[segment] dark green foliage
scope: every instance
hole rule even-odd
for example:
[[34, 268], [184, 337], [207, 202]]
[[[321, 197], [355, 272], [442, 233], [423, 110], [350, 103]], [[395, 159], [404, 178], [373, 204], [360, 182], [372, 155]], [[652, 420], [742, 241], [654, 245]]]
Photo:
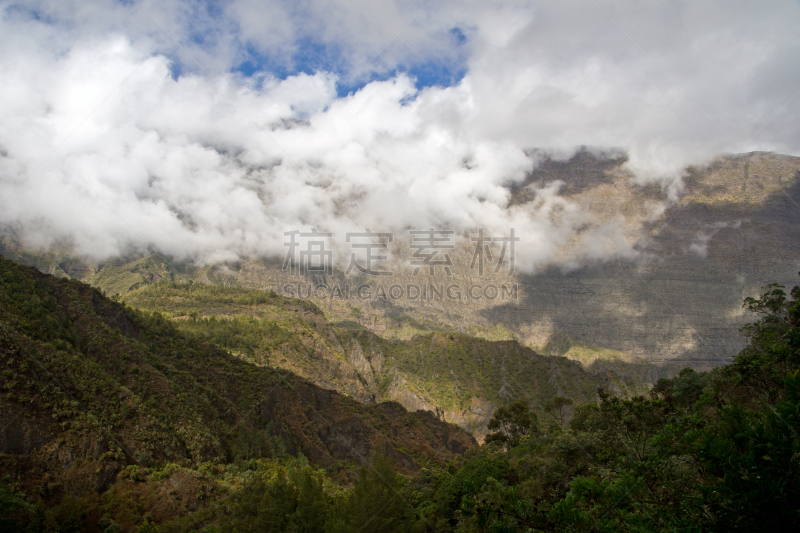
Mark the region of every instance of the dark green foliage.
[[698, 448], [700, 459], [717, 482], [701, 490], [711, 512], [715, 517], [712, 529], [719, 531], [744, 530], [787, 531], [800, 522], [800, 428], [800, 381], [796, 370], [785, 378], [785, 400], [774, 406], [766, 406], [762, 412], [752, 412], [735, 405], [723, 408], [713, 434], [705, 435]]
[[404, 483], [402, 477], [395, 473], [386, 457], [379, 455], [374, 457], [369, 468], [362, 468], [354, 488], [334, 503], [329, 520], [325, 530], [336, 533], [358, 533], [401, 532], [407, 530], [408, 495], [404, 493]]
[[557, 419], [562, 427], [571, 413], [575, 402], [572, 399], [561, 396], [557, 396], [545, 406], [545, 410], [552, 412]]
[[[120, 440], [111, 435], [134, 431], [141, 446], [139, 450], [124, 450], [131, 462], [142, 455], [163, 460], [167, 452], [196, 461], [217, 457], [230, 458], [269, 457], [285, 453], [285, 447], [258, 418], [257, 409], [264, 392], [285, 381], [280, 374], [264, 369], [252, 373], [247, 365], [229, 357], [217, 347], [180, 334], [171, 322], [158, 313], [145, 313], [113, 304], [99, 295], [96, 290], [78, 282], [33, 276], [29, 270], [2, 259], [0, 273], [4, 283], [0, 295], [0, 335], [4, 339], [3, 367], [8, 375], [29, 376], [17, 382], [49, 384], [41, 390], [27, 389], [26, 397], [38, 396], [39, 401], [52, 410], [53, 418], [67, 428], [87, 428], [109, 446]], [[57, 302], [57, 294], [64, 294], [70, 301]], [[241, 417], [237, 422], [234, 410]]]
[[212, 317], [208, 318], [200, 318], [193, 316], [188, 320], [180, 321], [177, 326], [182, 332], [187, 333], [198, 339], [210, 341], [222, 347], [244, 355], [251, 359], [261, 363], [269, 363], [268, 355], [271, 350], [291, 339], [291, 333], [277, 325], [273, 320], [259, 320], [252, 317], [237, 317], [230, 319]]
[[17, 518], [21, 518], [25, 515], [34, 511], [34, 506], [27, 501], [24, 493], [16, 492], [9, 482], [9, 476], [5, 476], [0, 482], [0, 531], [10, 531], [17, 526]]
[[549, 517], [569, 530], [637, 530], [782, 531], [791, 529], [800, 520], [800, 420], [797, 415], [800, 407], [796, 365], [798, 345], [792, 341], [796, 329], [797, 289], [789, 301], [779, 286], [767, 286], [760, 299], [746, 299], [745, 306], [762, 315], [761, 320], [744, 328], [750, 342], [732, 365], [706, 374], [687, 369], [671, 380], [661, 380], [653, 390], [653, 399], [618, 400], [603, 395], [599, 409], [579, 408], [571, 426], [576, 431], [592, 431], [603, 435], [601, 453], [594, 457], [618, 473], [612, 477], [581, 476], [574, 479], [567, 497], [554, 505]]
[[79, 533], [86, 530], [85, 517], [86, 519], [86, 511], [79, 501], [71, 495], [67, 495], [60, 504], [53, 507], [47, 508], [43, 506], [38, 507], [33, 519], [26, 530], [33, 533]]
[[[558, 423], [542, 424], [524, 400], [511, 403], [496, 411], [488, 440], [502, 445], [480, 447], [439, 467], [432, 463], [413, 479], [398, 475], [384, 456], [375, 457], [370, 467], [332, 478], [298, 459], [261, 469], [260, 457], [282, 457], [292, 452], [291, 436], [262, 419], [264, 391], [283, 386], [283, 374], [235, 360], [206, 340], [253, 356], [274, 346], [285, 330], [279, 322], [247, 317], [209, 321], [190, 311], [178, 327], [162, 315], [113, 306], [86, 286], [74, 282], [42, 279], [0, 260], [0, 341], [4, 402], [17, 408], [34, 405], [69, 434], [101, 439], [107, 452], [127, 464], [118, 477], [131, 492], [155, 478], [167, 479], [183, 466], [165, 462], [165, 449], [182, 465], [198, 465], [193, 478], [200, 487], [218, 469], [246, 482], [230, 483], [231, 496], [198, 511], [195, 522], [158, 526], [170, 531], [197, 530], [331, 532], [410, 531], [603, 531], [792, 531], [800, 520], [800, 288], [788, 295], [774, 284], [743, 304], [760, 318], [743, 329], [749, 343], [732, 364], [707, 373], [686, 369], [673, 379], [659, 381], [649, 395], [620, 400], [600, 389], [597, 402], [575, 405], [566, 397], [556, 398], [549, 407]], [[76, 499], [62, 495], [54, 505], [31, 508], [9, 484], [0, 485], [2, 520], [30, 514], [29, 531], [78, 531], [86, 529], [90, 516]], [[478, 369], [487, 355], [455, 335], [425, 336], [407, 344], [382, 344], [387, 356], [436, 368], [439, 359], [462, 360]], [[111, 436], [135, 427], [137, 448], [127, 453], [117, 449]], [[142, 294], [185, 290], [166, 283]], [[213, 308], [217, 289], [198, 288]], [[106, 532], [119, 526], [112, 520], [94, 518]], [[371, 342], [367, 332], [346, 332], [359, 342]], [[138, 520], [139, 531], [155, 531], [152, 520]], [[238, 295], [245, 307], [253, 295], [246, 291]]]
[[377, 455], [371, 462], [369, 468], [362, 468], [352, 489], [332, 494], [324, 489], [324, 474], [307, 467], [295, 470], [278, 469], [265, 472], [248, 484], [231, 499], [231, 515], [224, 520], [223, 531], [312, 533], [319, 532], [354, 533], [359, 532], [393, 532], [406, 530], [412, 522], [404, 479], [392, 469], [391, 464], [385, 456]]
[[[410, 514], [404, 478], [391, 469], [392, 460], [412, 472], [420, 462], [435, 462], [453, 454], [451, 448], [470, 448], [470, 440], [440, 421], [387, 405], [366, 407], [353, 400], [319, 388], [285, 371], [250, 364], [214, 343], [219, 342], [240, 351], [270, 349], [284, 340], [288, 333], [274, 321], [244, 316], [233, 319], [202, 320], [198, 315], [179, 320], [161, 313], [136, 310], [103, 297], [97, 290], [80, 282], [54, 278], [0, 258], [0, 415], [3, 419], [0, 473], [11, 472], [17, 486], [0, 485], [1, 521], [21, 520], [30, 531], [190, 531], [229, 525], [231, 530], [322, 531], [397, 530], [407, 526]], [[299, 303], [280, 308], [281, 320], [304, 327], [319, 313], [313, 306]], [[364, 450], [385, 449], [392, 459], [378, 458], [359, 477], [352, 469], [352, 451]], [[276, 299], [276, 295], [244, 290], [237, 297], [243, 307]], [[213, 289], [196, 289], [214, 305], [228, 296]], [[308, 469], [305, 451], [315, 464], [331, 467], [336, 483], [323, 472]], [[179, 284], [167, 283], [152, 290], [182, 293]], [[36, 506], [27, 505], [18, 487], [23, 486]], [[352, 491], [335, 484], [350, 485], [358, 476]], [[291, 331], [289, 343], [297, 340], [298, 331]]]
[[[686, 369], [672, 380], [661, 380], [649, 397], [615, 398], [601, 390], [598, 403], [571, 407], [566, 399], [553, 404], [552, 409], [569, 406], [574, 413], [567, 427], [535, 431], [504, 451], [495, 447], [494, 456], [476, 452], [450, 470], [427, 472], [415, 485], [420, 515], [438, 531], [699, 531], [790, 531], [800, 523], [800, 373], [798, 369], [798, 289], [787, 299], [777, 286], [769, 286], [760, 299], [749, 300], [744, 305], [762, 315], [760, 320], [744, 329], [749, 344], [731, 365], [707, 373]], [[498, 410], [493, 425], [500, 435], [491, 439], [508, 443], [516, 431], [507, 428], [527, 410], [518, 405]]]
[[498, 408], [494, 414], [488, 425], [489, 430], [500, 430], [489, 434], [486, 438], [486, 442], [498, 442], [510, 447], [518, 446], [522, 438], [536, 431], [537, 425], [537, 417], [535, 413], [531, 411], [527, 403], [521, 400], [513, 402], [506, 406]]
[[456, 511], [460, 510], [469, 513], [475, 502], [476, 497], [488, 479], [505, 479], [509, 472], [508, 458], [504, 455], [488, 451], [475, 457], [447, 479], [436, 492], [435, 501], [447, 516], [453, 516]]
[[[193, 311], [211, 311], [219, 307], [228, 307], [232, 305], [247, 306], [256, 306], [275, 302], [282, 299], [272, 291], [260, 291], [198, 283], [191, 283], [162, 282], [149, 285], [134, 293], [126, 295], [127, 299], [144, 308], [160, 308], [171, 307], [165, 311], [186, 313], [186, 316]], [[309, 309], [315, 309], [312, 304], [307, 304]], [[178, 300], [173, 299], [177, 295], [183, 296]]]
[[685, 368], [673, 379], [661, 378], [654, 387], [651, 392], [651, 396], [655, 396], [663, 398], [675, 403], [682, 407], [689, 407], [695, 403], [700, 397], [703, 390], [709, 381], [709, 375], [705, 373], [699, 373], [690, 368]]
[[[481, 398], [496, 404], [502, 404], [506, 395], [501, 392], [506, 384], [523, 395], [532, 407], [541, 408], [557, 394], [565, 394], [580, 402], [596, 400], [597, 385], [612, 381], [624, 391], [644, 390], [642, 383], [631, 374], [639, 363], [614, 363], [611, 376], [607, 370], [600, 375], [587, 371], [581, 363], [561, 357], [543, 357], [531, 349], [510, 341], [494, 342], [465, 335], [422, 328], [419, 335], [404, 341], [382, 338], [355, 321], [344, 320], [332, 324], [320, 319], [322, 312], [306, 300], [278, 297], [264, 291], [186, 283], [158, 282], [126, 294], [126, 301], [140, 309], [159, 312], [172, 321], [178, 330], [199, 339], [211, 341], [256, 364], [285, 368], [313, 379], [331, 378], [342, 389], [349, 390], [350, 377], [343, 377], [340, 372], [329, 372], [338, 366], [336, 360], [346, 359], [357, 342], [368, 361], [377, 356], [373, 366], [375, 385], [371, 391], [378, 399], [386, 394], [398, 370], [414, 393], [429, 404], [447, 410], [468, 410], [474, 398]], [[560, 409], [556, 416], [567, 421], [570, 409]], [[400, 316], [397, 323], [411, 326], [412, 319]], [[509, 373], [502, 373], [501, 368], [514, 369]]]
[[234, 511], [232, 516], [225, 525], [225, 531], [244, 532], [266, 532], [315, 533], [324, 531], [329, 506], [323, 490], [321, 477], [307, 467], [287, 475], [286, 471], [280, 470], [269, 480], [260, 477], [247, 485], [233, 498]]

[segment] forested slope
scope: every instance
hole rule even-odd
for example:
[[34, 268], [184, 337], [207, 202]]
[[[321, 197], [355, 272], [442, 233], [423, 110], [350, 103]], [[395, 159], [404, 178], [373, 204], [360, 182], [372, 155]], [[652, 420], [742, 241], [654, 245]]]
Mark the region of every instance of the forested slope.
[[125, 295], [126, 303], [141, 309], [160, 312], [174, 321], [177, 328], [189, 335], [215, 343], [252, 362], [292, 371], [323, 387], [347, 394], [367, 404], [388, 400], [398, 401], [409, 410], [430, 410], [448, 422], [454, 422], [480, 440], [486, 435], [488, 422], [497, 407], [513, 399], [524, 399], [534, 408], [540, 410], [558, 396], [568, 397], [577, 403], [596, 401], [598, 386], [625, 397], [645, 393], [659, 375], [669, 375], [668, 371], [642, 361], [597, 361], [591, 366], [557, 355], [543, 355], [512, 340], [492, 341], [454, 332], [430, 332], [419, 334], [407, 340], [384, 338], [352, 322], [331, 323], [319, 308], [307, 300], [279, 296], [272, 292], [205, 284], [162, 281], [144, 286]]
[[[223, 489], [216, 482], [187, 474], [198, 491], [179, 501], [168, 492], [170, 475], [182, 469], [196, 473], [203, 465], [210, 476], [214, 468], [246, 461], [296, 456], [317, 467], [325, 467], [348, 483], [348, 471], [380, 452], [400, 472], [410, 473], [474, 446], [474, 439], [429, 413], [409, 413], [395, 402], [368, 406], [329, 390], [324, 390], [284, 370], [254, 366], [208, 342], [186, 337], [160, 315], [142, 313], [105, 298], [98, 290], [80, 282], [56, 278], [0, 258], [0, 360], [3, 392], [0, 398], [0, 471], [34, 500], [50, 505], [74, 497], [94, 519], [106, 508], [115, 517], [151, 513], [161, 520], [199, 508], [201, 502]], [[161, 485], [118, 506], [109, 500], [126, 493], [123, 478], [144, 478], [153, 473]]]

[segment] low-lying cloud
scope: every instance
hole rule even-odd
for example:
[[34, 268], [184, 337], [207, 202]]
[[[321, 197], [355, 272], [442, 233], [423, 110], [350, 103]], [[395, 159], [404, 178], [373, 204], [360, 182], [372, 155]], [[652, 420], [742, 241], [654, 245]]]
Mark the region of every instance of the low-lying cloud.
[[740, 229], [742, 222], [740, 219], [733, 222], [717, 222], [707, 226], [696, 234], [695, 238], [689, 247], [689, 251], [703, 258], [706, 258], [708, 254], [708, 246], [715, 235], [724, 229]]
[[[633, 243], [621, 229], [625, 219], [600, 221], [559, 192], [559, 182], [534, 187], [533, 202], [510, 206], [510, 185], [521, 183], [537, 162], [524, 151], [531, 147], [565, 159], [581, 146], [625, 150], [636, 183], [661, 183], [666, 204], [680, 196], [682, 169], [726, 152], [770, 150], [793, 154], [800, 152], [799, 45], [796, 37], [797, 3], [692, 3], [590, 2], [560, 6], [529, 2], [402, 4], [303, 3], [299, 4], [234, 2], [201, 6], [177, 1], [160, 3], [0, 3], [0, 224], [32, 246], [66, 243], [95, 260], [145, 248], [202, 262], [286, 253], [284, 231], [314, 227], [333, 233], [341, 243], [346, 232], [449, 228], [460, 234], [481, 227], [500, 235], [514, 227], [519, 238], [517, 265], [522, 270], [633, 254]], [[463, 62], [464, 76], [455, 84], [421, 86], [413, 67], [447, 64]], [[240, 64], [255, 57], [264, 65], [245, 76]], [[574, 251], [567, 257], [559, 251], [569, 244]], [[358, 88], [341, 96], [341, 86]]]

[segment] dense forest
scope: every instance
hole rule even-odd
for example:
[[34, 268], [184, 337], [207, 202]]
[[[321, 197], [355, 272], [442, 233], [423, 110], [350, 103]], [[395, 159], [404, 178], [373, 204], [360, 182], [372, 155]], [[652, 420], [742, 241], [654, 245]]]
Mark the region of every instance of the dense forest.
[[[800, 522], [800, 381], [797, 368], [800, 361], [800, 289], [795, 288], [789, 299], [780, 286], [768, 286], [759, 299], [746, 299], [745, 306], [761, 317], [744, 329], [749, 345], [731, 364], [702, 374], [687, 368], [675, 379], [662, 379], [648, 396], [624, 400], [600, 392], [600, 403], [577, 406], [570, 421], [530, 411], [524, 401], [514, 402], [496, 413], [492, 426], [497, 430], [485, 444], [439, 468], [424, 469], [416, 478], [401, 478], [379, 460], [362, 472], [352, 489], [333, 499], [299, 473], [292, 476], [271, 472], [257, 478], [234, 497], [230, 526], [234, 530], [269, 531], [787, 531]], [[308, 521], [311, 500], [317, 502], [316, 523]]]
[[[34, 488], [24, 480], [24, 452], [4, 445], [0, 465], [6, 474], [0, 485], [0, 529], [27, 531], [289, 531], [294, 532], [477, 531], [785, 531], [800, 521], [800, 290], [771, 285], [743, 303], [755, 320], [742, 330], [748, 345], [730, 364], [705, 373], [686, 369], [673, 379], [661, 379], [647, 395], [624, 399], [600, 389], [597, 402], [578, 405], [569, 398], [557, 398], [542, 410], [519, 398], [496, 411], [484, 446], [463, 446], [459, 453], [419, 453], [386, 432], [391, 445], [371, 447], [370, 463], [313, 455], [305, 430], [247, 417], [258, 403], [259, 388], [281, 387], [286, 398], [302, 385], [283, 372], [257, 367], [214, 347], [213, 340], [252, 353], [273, 346], [270, 335], [241, 318], [242, 339], [222, 339], [230, 330], [196, 319], [182, 332], [163, 317], [115, 304], [84, 284], [40, 276], [3, 259], [0, 307], [4, 406], [20, 410], [20, 418], [3, 421], [8, 427], [27, 417], [25, 406], [52, 419], [64, 445], [81, 435], [103, 440], [105, 460], [119, 465], [114, 478], [91, 494], [76, 495], [50, 477]], [[144, 429], [145, 451], [130, 457], [114, 439], [124, 439], [128, 428]], [[392, 411], [358, 413], [379, 432], [395, 423]], [[181, 504], [162, 514], [146, 508], [159, 490]], [[422, 418], [403, 418], [404, 432], [427, 424]], [[167, 378], [156, 397], [149, 392], [157, 375]], [[359, 404], [336, 398], [346, 411], [357, 412]], [[102, 333], [87, 315], [106, 317]], [[19, 353], [35, 350], [37, 368]], [[276, 324], [267, 324], [275, 336], [287, 335]], [[407, 454], [414, 466], [404, 468], [399, 454]], [[215, 367], [217, 359], [225, 361], [224, 372]], [[202, 380], [191, 368], [204, 367]]]

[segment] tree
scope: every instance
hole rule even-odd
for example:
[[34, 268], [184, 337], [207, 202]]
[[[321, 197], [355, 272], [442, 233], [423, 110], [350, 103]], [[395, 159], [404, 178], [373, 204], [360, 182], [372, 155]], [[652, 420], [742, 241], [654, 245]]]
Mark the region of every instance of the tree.
[[241, 531], [313, 533], [326, 531], [325, 522], [328, 512], [328, 504], [324, 493], [321, 479], [310, 468], [306, 467], [287, 475], [284, 469], [279, 469], [270, 480], [259, 477], [245, 486], [233, 499], [233, 512], [229, 523], [225, 524], [225, 530]]
[[749, 411], [736, 404], [721, 410], [721, 419], [712, 432], [707, 432], [698, 447], [700, 458], [709, 474], [709, 487], [699, 487], [713, 519], [709, 529], [713, 531], [788, 531], [797, 526], [800, 517], [800, 372], [796, 370], [787, 375], [784, 381], [786, 399], [774, 406], [768, 406], [760, 412]]
[[559, 421], [560, 425], [563, 427], [572, 413], [574, 403], [572, 399], [561, 396], [556, 396], [545, 408], [548, 412], [553, 412]]
[[403, 520], [408, 507], [407, 498], [403, 493], [403, 478], [393, 470], [390, 460], [385, 456], [379, 454], [372, 458], [370, 468], [362, 468], [352, 491], [335, 503], [325, 526], [325, 531], [336, 533], [359, 533], [402, 532], [407, 528]]
[[704, 373], [699, 373], [688, 367], [681, 370], [679, 374], [674, 378], [670, 379], [666, 378], [660, 378], [650, 393], [651, 398], [660, 398], [670, 402], [675, 402], [678, 406], [690, 408], [700, 397], [705, 387], [708, 383], [709, 376]]
[[518, 400], [496, 410], [488, 425], [488, 429], [493, 430], [499, 430], [489, 434], [485, 439], [486, 443], [495, 442], [501, 443], [510, 448], [519, 445], [521, 438], [530, 434], [536, 430], [538, 419], [537, 415], [531, 411], [526, 401]]
[[11, 531], [17, 524], [13, 517], [21, 512], [25, 512], [30, 513], [34, 511], [34, 506], [27, 501], [24, 493], [14, 491], [7, 474], [0, 482], [0, 530], [5, 531]]
[[758, 321], [746, 325], [740, 330], [747, 338], [747, 346], [734, 360], [731, 369], [745, 385], [759, 391], [767, 397], [770, 403], [774, 404], [779, 401], [785, 378], [789, 372], [800, 364], [800, 287], [794, 287], [790, 293], [791, 299], [786, 296], [783, 285], [771, 284], [762, 288], [759, 298], [746, 298], [743, 307], [761, 316]]

